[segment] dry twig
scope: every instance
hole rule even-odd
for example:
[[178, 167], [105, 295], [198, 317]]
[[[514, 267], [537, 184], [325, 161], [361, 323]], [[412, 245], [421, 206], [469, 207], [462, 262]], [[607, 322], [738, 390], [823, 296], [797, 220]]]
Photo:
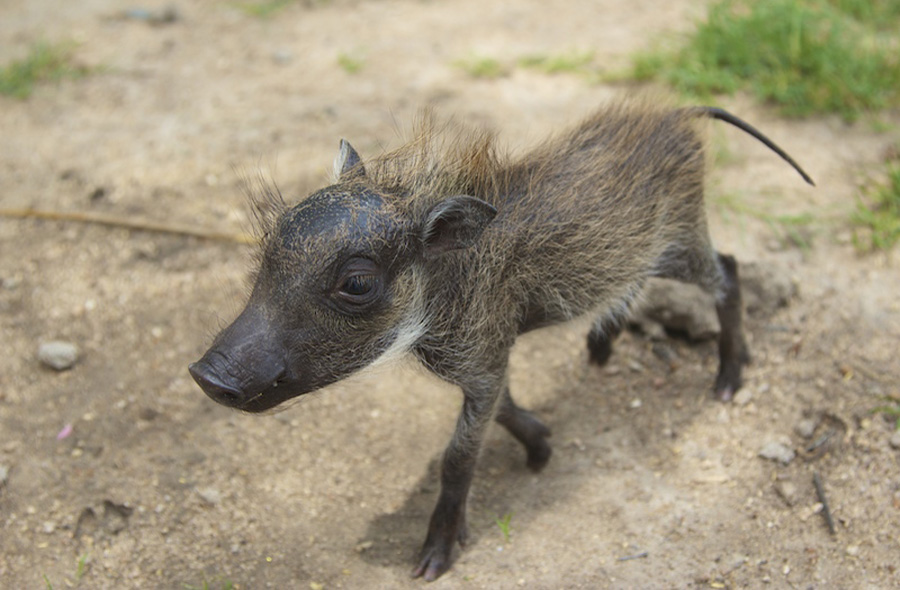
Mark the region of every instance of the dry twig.
[[256, 242], [253, 237], [244, 233], [235, 234], [215, 231], [192, 227], [166, 224], [147, 220], [129, 219], [98, 213], [50, 211], [31, 209], [0, 209], [0, 217], [24, 219], [39, 219], [59, 221], [71, 221], [83, 223], [90, 223], [135, 230], [189, 236], [203, 239], [244, 244], [252, 244]]

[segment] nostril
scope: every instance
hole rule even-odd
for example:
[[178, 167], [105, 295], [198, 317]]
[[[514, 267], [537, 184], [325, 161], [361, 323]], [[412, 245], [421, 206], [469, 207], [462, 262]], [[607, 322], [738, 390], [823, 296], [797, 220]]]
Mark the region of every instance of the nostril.
[[189, 372], [194, 380], [208, 396], [221, 404], [233, 407], [238, 406], [243, 402], [243, 396], [240, 390], [225, 383], [223, 379], [208, 365], [201, 361], [196, 363], [191, 363], [188, 368]]

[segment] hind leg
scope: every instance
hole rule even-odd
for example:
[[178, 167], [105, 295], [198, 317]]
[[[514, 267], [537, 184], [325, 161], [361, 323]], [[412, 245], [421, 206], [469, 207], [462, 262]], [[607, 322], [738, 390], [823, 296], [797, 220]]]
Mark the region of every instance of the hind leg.
[[501, 397], [495, 420], [506, 428], [525, 447], [527, 454], [527, 466], [537, 473], [546, 465], [553, 451], [545, 439], [551, 435], [550, 430], [532, 414], [516, 405], [510, 394], [507, 386]]
[[600, 366], [605, 365], [611, 356], [613, 342], [622, 331], [622, 327], [621, 322], [615, 319], [605, 318], [601, 317], [596, 320], [589, 333], [587, 339], [587, 345], [590, 361]]
[[719, 349], [719, 369], [715, 384], [716, 395], [723, 401], [729, 401], [742, 384], [742, 367], [749, 362], [749, 355], [742, 331], [742, 303], [737, 263], [733, 256], [718, 253], [717, 258], [722, 274], [722, 283], [716, 302], [716, 309], [720, 324]]
[[715, 393], [720, 400], [729, 401], [742, 384], [742, 368], [750, 361], [742, 330], [742, 301], [736, 260], [731, 256], [715, 252], [709, 245], [707, 239], [694, 240], [688, 245], [673, 246], [662, 256], [654, 274], [658, 276], [696, 284], [715, 296], [717, 315], [720, 323], [719, 350], [719, 367], [715, 385]]

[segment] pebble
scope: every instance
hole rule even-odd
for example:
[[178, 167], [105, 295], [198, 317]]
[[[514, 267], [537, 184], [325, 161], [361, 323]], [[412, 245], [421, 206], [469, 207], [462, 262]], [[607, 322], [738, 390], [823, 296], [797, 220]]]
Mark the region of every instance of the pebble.
[[285, 65], [290, 64], [293, 60], [294, 56], [290, 51], [285, 49], [281, 49], [273, 53], [272, 58], [275, 63], [279, 65]]
[[746, 556], [738, 554], [733, 554], [727, 561], [727, 568], [725, 571], [726, 574], [735, 571], [743, 566], [749, 560]]
[[702, 340], [711, 338], [718, 334], [719, 326], [713, 298], [696, 286], [668, 280], [653, 279], [648, 282], [643, 298], [643, 302], [636, 311], [635, 318], [642, 325], [648, 322], [654, 322], [670, 329], [686, 332], [691, 340]]
[[40, 344], [38, 351], [38, 359], [45, 365], [58, 371], [70, 369], [77, 362], [79, 355], [79, 351], [77, 346], [73, 343], [62, 341], [48, 341]]
[[792, 506], [797, 502], [798, 490], [796, 485], [789, 481], [777, 481], [774, 485], [775, 489], [778, 494], [785, 502], [788, 506]]
[[211, 505], [215, 505], [219, 503], [221, 499], [221, 493], [218, 489], [211, 487], [204, 488], [197, 488], [197, 492], [200, 497], [206, 502]]
[[52, 534], [56, 529], [56, 523], [52, 521], [47, 521], [43, 523], [42, 529], [45, 534]]
[[799, 422], [795, 427], [795, 432], [800, 436], [806, 439], [808, 439], [812, 437], [818, 425], [817, 421], [812, 419], [804, 419]]
[[0, 487], [6, 484], [8, 480], [9, 467], [0, 463]]
[[900, 430], [896, 430], [891, 437], [889, 442], [892, 447], [896, 449], [900, 449]]
[[752, 390], [746, 388], [739, 390], [733, 399], [733, 403], [739, 406], [745, 406], [752, 400], [753, 394]]
[[134, 8], [126, 10], [122, 14], [123, 18], [129, 20], [143, 21], [156, 26], [171, 24], [180, 20], [180, 14], [176, 6], [170, 5], [160, 10], [152, 10], [141, 8]]
[[788, 446], [779, 442], [772, 441], [765, 444], [759, 452], [759, 455], [765, 459], [776, 460], [785, 465], [789, 464], [795, 458], [795, 452]]

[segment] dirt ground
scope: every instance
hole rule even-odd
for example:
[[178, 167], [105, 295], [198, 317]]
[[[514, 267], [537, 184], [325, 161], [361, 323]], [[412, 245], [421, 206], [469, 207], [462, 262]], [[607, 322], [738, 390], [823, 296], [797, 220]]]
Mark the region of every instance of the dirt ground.
[[[497, 427], [489, 434], [469, 503], [470, 543], [434, 588], [888, 588], [900, 586], [900, 451], [889, 444], [894, 423], [872, 410], [899, 393], [900, 276], [885, 254], [858, 256], [845, 221], [854, 207], [858, 183], [875, 174], [886, 149], [899, 140], [900, 115], [849, 125], [836, 118], [785, 121], [772, 109], [741, 96], [720, 103], [762, 129], [801, 161], [819, 185], [811, 189], [764, 147], [722, 124], [713, 131], [709, 207], [713, 235], [720, 249], [787, 274], [799, 290], [786, 308], [745, 319], [754, 358], [740, 403], [723, 404], [710, 399], [716, 353], [712, 343], [664, 342], [676, 357], [663, 363], [643, 336], [625, 333], [608, 368], [588, 367], [582, 321], [523, 337], [512, 358], [512, 392], [553, 429], [554, 457], [541, 475], [527, 471], [521, 447]], [[69, 222], [0, 218], [0, 584], [5, 588], [419, 588], [424, 582], [408, 578], [438, 490], [437, 463], [461, 405], [459, 392], [409, 364], [356, 378], [273, 415], [249, 417], [214, 404], [190, 379], [186, 369], [242, 304], [249, 258], [247, 246], [169, 234]], [[236, 233], [248, 225], [239, 178], [262, 169], [293, 200], [326, 183], [339, 138], [350, 139], [365, 158], [397, 144], [419, 106], [432, 103], [440, 113], [496, 128], [512, 149], [527, 146], [630, 88], [516, 68], [502, 79], [471, 78], [454, 62], [481, 54], [513, 63], [523, 55], [590, 51], [608, 71], [624, 67], [630, 54], [692, 27], [705, 5], [696, 1], [346, 1], [295, 3], [264, 19], [248, 14], [229, 1], [179, 0], [175, 22], [160, 25], [122, 15], [135, 4], [109, 0], [0, 2], [0, 64], [22, 57], [37, 40], [75, 40], [77, 61], [100, 69], [84, 78], [43, 85], [26, 101], [0, 97], [0, 207], [99, 213]], [[812, 213], [816, 223], [800, 228], [811, 245], [797, 248], [776, 226], [732, 204], [774, 215]], [[81, 357], [71, 370], [58, 372], [40, 365], [36, 350], [48, 339], [77, 344]], [[813, 484], [814, 471], [821, 477], [837, 529], [829, 534]], [[772, 440], [797, 451], [787, 466], [757, 455]], [[354, 74], [338, 64], [340, 54], [363, 64]], [[157, 12], [167, 5], [150, 0], [138, 6]], [[508, 540], [495, 521], [509, 515]]]

